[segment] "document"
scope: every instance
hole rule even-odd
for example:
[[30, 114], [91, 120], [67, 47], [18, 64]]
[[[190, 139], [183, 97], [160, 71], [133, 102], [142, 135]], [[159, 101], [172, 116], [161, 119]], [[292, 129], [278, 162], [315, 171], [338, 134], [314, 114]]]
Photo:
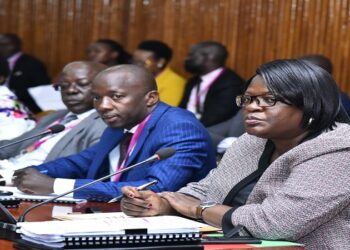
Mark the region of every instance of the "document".
[[55, 110], [66, 109], [66, 107], [62, 101], [60, 91], [56, 91], [53, 86], [52, 84], [48, 85], [44, 85], [33, 87], [28, 89], [28, 91], [40, 108], [45, 111], [46, 110]]
[[22, 238], [30, 241], [49, 246], [60, 246], [71, 239], [72, 241], [78, 237], [80, 242], [89, 239], [100, 241], [102, 237], [107, 238], [113, 238], [113, 242], [121, 239], [133, 241], [138, 237], [144, 237], [148, 240], [154, 240], [162, 238], [170, 240], [174, 240], [178, 237], [189, 237], [200, 238], [200, 227], [207, 225], [192, 220], [177, 216], [132, 217], [127, 216], [120, 212], [117, 215], [113, 216], [108, 215], [104, 218], [94, 219], [84, 219], [68, 221], [55, 221], [33, 222], [28, 222], [18, 223], [20, 233]]
[[[145, 219], [151, 223], [155, 223], [159, 224], [164, 222], [167, 225], [173, 222], [177, 224], [179, 222], [187, 223], [199, 229], [200, 232], [211, 232], [220, 230], [220, 228], [217, 228], [204, 223], [203, 223], [177, 216], [163, 216], [149, 217], [145, 217], [141, 220], [140, 218], [130, 217], [125, 214], [126, 213], [120, 212], [111, 212], [107, 213], [103, 213], [81, 214], [70, 214], [62, 215], [62, 214], [52, 217], [59, 220], [68, 220], [72, 221], [87, 220], [92, 220], [111, 219], [109, 220], [118, 219], [122, 219], [133, 218], [144, 222]], [[169, 221], [167, 222], [167, 218]]]
[[[46, 200], [52, 198], [56, 196], [55, 194], [45, 195], [39, 195], [27, 194], [22, 192], [15, 187], [11, 186], [0, 186], [0, 191], [9, 191], [13, 193], [11, 196], [2, 196], [5, 197], [14, 197], [21, 200], [30, 201], [41, 201]], [[69, 197], [60, 197], [62, 198], [58, 198], [56, 202], [55, 200], [54, 202], [65, 203], [77, 203], [87, 201], [83, 199], [77, 199]]]

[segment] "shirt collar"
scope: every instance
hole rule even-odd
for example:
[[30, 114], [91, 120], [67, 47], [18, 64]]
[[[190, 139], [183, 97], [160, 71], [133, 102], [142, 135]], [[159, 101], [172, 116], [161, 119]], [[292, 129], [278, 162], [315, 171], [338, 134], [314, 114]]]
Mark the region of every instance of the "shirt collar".
[[18, 59], [18, 58], [24, 53], [20, 51], [7, 58], [7, 59], [9, 66], [10, 70], [13, 70], [15, 64]]
[[[90, 109], [92, 110], [89, 110], [83, 113], [78, 114], [74, 114], [78, 117], [78, 120], [82, 120], [84, 119], [94, 112], [96, 111], [94, 109]], [[68, 112], [66, 116], [68, 116], [75, 113], [72, 112]]]
[[204, 81], [209, 81], [216, 78], [221, 72], [223, 69], [223, 67], [219, 67], [221, 68], [218, 68], [206, 74], [201, 76], [201, 80]]
[[134, 134], [140, 124], [140, 123], [136, 125], [129, 130], [128, 129], [124, 129], [124, 133], [128, 133], [127, 132]]

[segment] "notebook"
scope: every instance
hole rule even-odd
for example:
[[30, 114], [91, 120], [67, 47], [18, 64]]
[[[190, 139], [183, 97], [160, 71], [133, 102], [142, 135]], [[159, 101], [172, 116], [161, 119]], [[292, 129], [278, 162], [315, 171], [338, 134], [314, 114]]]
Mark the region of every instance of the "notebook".
[[[22, 192], [15, 187], [9, 186], [0, 186], [0, 191], [8, 191], [12, 192], [12, 196], [2, 196], [1, 198], [3, 199], [8, 198], [6, 199], [15, 198], [24, 201], [33, 201], [38, 202], [46, 200], [52, 198], [56, 196], [55, 194], [45, 195], [39, 195], [27, 194]], [[70, 197], [62, 197], [52, 202], [63, 203], [79, 203], [85, 201], [84, 199], [77, 199]]]
[[87, 220], [63, 221], [30, 222], [18, 223], [22, 239], [31, 242], [53, 248], [74, 247], [89, 247], [97, 245], [107, 247], [149, 246], [158, 245], [184, 245], [201, 243], [201, 235], [198, 224], [203, 224], [182, 217], [174, 216], [157, 216], [155, 217], [131, 217], [111, 219]]

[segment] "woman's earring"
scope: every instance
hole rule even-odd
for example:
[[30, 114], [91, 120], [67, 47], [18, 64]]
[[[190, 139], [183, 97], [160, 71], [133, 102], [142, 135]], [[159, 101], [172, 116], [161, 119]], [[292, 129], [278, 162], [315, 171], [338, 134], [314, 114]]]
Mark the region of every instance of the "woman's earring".
[[308, 122], [308, 126], [310, 126], [314, 120], [314, 118], [312, 117], [310, 117]]

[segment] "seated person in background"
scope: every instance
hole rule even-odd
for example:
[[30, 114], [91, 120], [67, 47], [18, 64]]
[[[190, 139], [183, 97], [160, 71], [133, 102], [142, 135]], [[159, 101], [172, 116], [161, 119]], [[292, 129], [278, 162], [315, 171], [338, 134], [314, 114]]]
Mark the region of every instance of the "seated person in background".
[[8, 89], [4, 84], [9, 74], [9, 69], [8, 64], [6, 60], [0, 57], [0, 140], [12, 139], [18, 136], [31, 129], [35, 126], [35, 122], [32, 118], [30, 113], [28, 109], [19, 101], [13, 92]]
[[[92, 95], [94, 99], [94, 106], [108, 126], [98, 143], [78, 154], [59, 159], [37, 166], [14, 172], [14, 184], [22, 191], [36, 194], [61, 193], [81, 186], [93, 180], [117, 171], [125, 166], [129, 166], [149, 158], [158, 150], [167, 147], [173, 147], [176, 151], [175, 155], [165, 160], [145, 165], [112, 177], [110, 181], [98, 183], [74, 193], [74, 198], [105, 201], [120, 195], [120, 188], [126, 185], [141, 185], [152, 180], [158, 180], [158, 184], [152, 186], [152, 191], [174, 191], [192, 181], [198, 181], [205, 176], [215, 165], [215, 156], [208, 133], [190, 112], [164, 104], [160, 102], [155, 81], [152, 75], [144, 68], [134, 65], [121, 65], [109, 68], [98, 74], [93, 81], [92, 90]], [[47, 175], [42, 174], [38, 171], [47, 171]]]
[[[308, 61], [322, 68], [328, 72], [328, 73], [332, 74], [333, 68], [333, 67], [332, 63], [330, 59], [322, 55], [318, 54], [309, 54], [311, 55], [306, 55], [299, 58], [300, 59]], [[348, 95], [345, 92], [341, 91], [340, 90], [341, 100], [342, 104], [348, 115], [350, 116], [350, 99]]]
[[185, 70], [195, 75], [186, 83], [184, 95], [182, 100], [179, 106], [194, 113], [199, 120], [203, 123], [205, 127], [215, 125], [228, 119], [237, 113], [239, 109], [234, 102], [236, 96], [242, 94], [244, 82], [235, 72], [225, 67], [225, 63], [228, 55], [226, 48], [221, 44], [216, 42], [202, 42], [195, 45], [191, 48], [185, 61]]
[[107, 67], [99, 63], [79, 61], [67, 64], [63, 69], [59, 80], [57, 84], [61, 93], [62, 99], [68, 110], [62, 110], [51, 113], [41, 119], [33, 129], [12, 140], [6, 140], [0, 141], [0, 146], [2, 146], [46, 131], [48, 127], [59, 123], [65, 125], [66, 129], [58, 134], [54, 134], [41, 138], [37, 137], [2, 149], [0, 151], [0, 158], [8, 160], [0, 161], [0, 167], [3, 169], [10, 169], [14, 170], [32, 165], [37, 165], [61, 157], [77, 153], [87, 148], [98, 141], [106, 126], [98, 114], [93, 108], [93, 100], [91, 94], [91, 83], [94, 76]]
[[207, 223], [222, 227], [225, 233], [229, 236], [237, 225], [241, 225], [255, 237], [263, 239], [296, 241], [305, 244], [307, 249], [342, 249], [350, 240], [350, 177], [349, 173], [350, 135], [349, 118], [341, 108], [338, 89], [334, 80], [328, 72], [310, 63], [299, 60], [277, 60], [261, 66], [247, 86], [244, 95], [237, 99], [237, 105], [243, 107], [247, 133], [237, 139], [226, 153], [217, 168], [211, 171], [209, 175], [199, 182], [191, 183], [175, 193], [167, 192], [156, 194], [150, 191], [138, 191], [133, 187], [123, 187], [124, 198], [121, 203], [121, 208], [126, 214], [136, 216], [146, 216], [176, 213], [197, 219], [201, 218]]
[[41, 85], [45, 85], [50, 84], [50, 79], [48, 75], [46, 67], [43, 62], [32, 56], [22, 52], [21, 47], [22, 42], [20, 38], [15, 34], [9, 33], [2, 33], [0, 36], [0, 56], [6, 58], [9, 64], [10, 72], [10, 76], [6, 83], [6, 84], [15, 94], [22, 103], [27, 107], [35, 114], [42, 111], [35, 101], [31, 96], [27, 90], [31, 87], [35, 87]]
[[156, 81], [159, 94], [161, 101], [173, 106], [178, 106], [182, 98], [185, 85], [185, 79], [181, 76], [172, 70], [168, 65], [172, 57], [172, 49], [166, 44], [160, 41], [154, 40], [148, 40], [140, 43], [136, 49], [133, 54], [133, 58], [134, 64], [145, 67], [148, 70], [154, 75]]
[[100, 63], [105, 65], [109, 67], [121, 64], [127, 64], [131, 63], [131, 55], [124, 49], [122, 45], [115, 41], [110, 39], [99, 39], [94, 42], [90, 44], [87, 50], [87, 56], [88, 60]]
[[244, 122], [243, 117], [243, 111], [241, 108], [233, 117], [228, 120], [212, 126], [207, 128], [213, 142], [214, 146], [219, 154], [223, 154], [226, 150], [226, 149], [230, 147], [234, 140], [235, 140], [245, 132]]

